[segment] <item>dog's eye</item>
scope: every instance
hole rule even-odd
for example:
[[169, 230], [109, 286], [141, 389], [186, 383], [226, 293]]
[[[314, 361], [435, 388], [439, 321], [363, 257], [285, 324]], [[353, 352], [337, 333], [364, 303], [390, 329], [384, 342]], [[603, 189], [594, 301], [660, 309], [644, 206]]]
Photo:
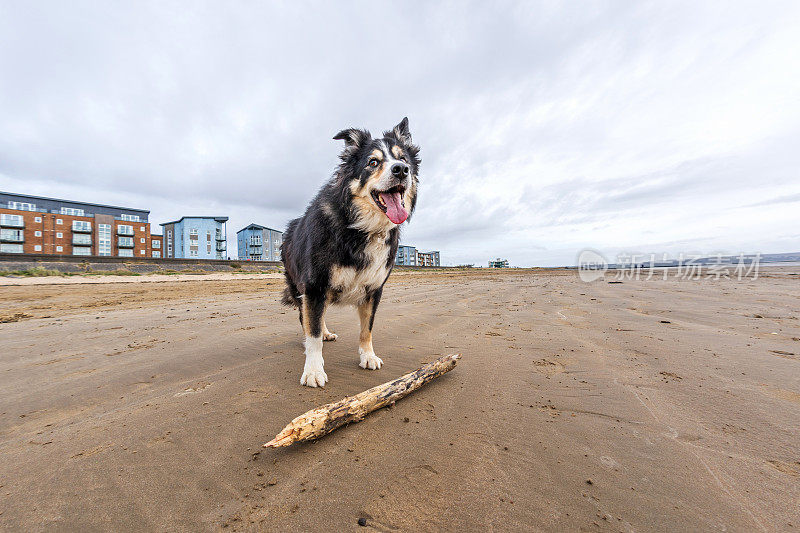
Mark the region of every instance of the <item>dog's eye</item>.
[[377, 167], [379, 163], [379, 160], [375, 158], [371, 158], [368, 163], [370, 167]]

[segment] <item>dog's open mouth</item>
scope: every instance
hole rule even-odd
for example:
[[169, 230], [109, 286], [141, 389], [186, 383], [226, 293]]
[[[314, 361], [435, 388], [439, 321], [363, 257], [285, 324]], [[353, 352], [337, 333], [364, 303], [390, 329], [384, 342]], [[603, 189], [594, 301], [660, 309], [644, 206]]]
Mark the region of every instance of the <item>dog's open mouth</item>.
[[405, 207], [403, 198], [405, 190], [402, 186], [397, 186], [385, 191], [372, 191], [372, 195], [373, 199], [378, 206], [394, 224], [402, 224], [408, 217], [408, 212]]

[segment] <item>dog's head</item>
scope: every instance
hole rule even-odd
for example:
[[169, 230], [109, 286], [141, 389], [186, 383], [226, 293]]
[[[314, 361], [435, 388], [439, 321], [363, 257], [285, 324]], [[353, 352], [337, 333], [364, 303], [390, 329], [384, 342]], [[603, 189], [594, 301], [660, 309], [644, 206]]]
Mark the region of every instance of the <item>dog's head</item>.
[[406, 117], [390, 131], [385, 131], [382, 138], [373, 139], [367, 130], [349, 129], [339, 132], [333, 139], [345, 141], [345, 147], [340, 157], [342, 161], [337, 173], [337, 178], [345, 203], [349, 204], [353, 222], [351, 226], [371, 233], [385, 231], [405, 222], [413, 212], [416, 201], [418, 169], [421, 161], [418, 157], [419, 148], [413, 144]]

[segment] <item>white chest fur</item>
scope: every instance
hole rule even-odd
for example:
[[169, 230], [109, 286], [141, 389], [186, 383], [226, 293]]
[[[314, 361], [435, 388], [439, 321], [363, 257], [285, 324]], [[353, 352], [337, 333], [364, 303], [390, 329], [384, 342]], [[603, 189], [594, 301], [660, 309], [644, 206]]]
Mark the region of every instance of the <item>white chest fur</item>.
[[365, 300], [367, 292], [379, 288], [385, 280], [389, 272], [387, 264], [390, 249], [384, 234], [372, 237], [365, 248], [365, 253], [367, 260], [367, 264], [365, 268], [358, 270], [353, 267], [334, 266], [331, 273], [331, 286], [338, 294], [338, 302], [343, 304], [358, 305]]

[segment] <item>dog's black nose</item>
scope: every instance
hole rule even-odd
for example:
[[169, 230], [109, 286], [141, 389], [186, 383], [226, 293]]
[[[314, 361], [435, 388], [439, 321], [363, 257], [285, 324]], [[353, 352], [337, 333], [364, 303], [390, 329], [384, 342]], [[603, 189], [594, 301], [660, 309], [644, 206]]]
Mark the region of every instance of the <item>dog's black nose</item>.
[[410, 171], [409, 166], [403, 163], [397, 163], [391, 166], [391, 170], [393, 177], [403, 177], [408, 176]]

